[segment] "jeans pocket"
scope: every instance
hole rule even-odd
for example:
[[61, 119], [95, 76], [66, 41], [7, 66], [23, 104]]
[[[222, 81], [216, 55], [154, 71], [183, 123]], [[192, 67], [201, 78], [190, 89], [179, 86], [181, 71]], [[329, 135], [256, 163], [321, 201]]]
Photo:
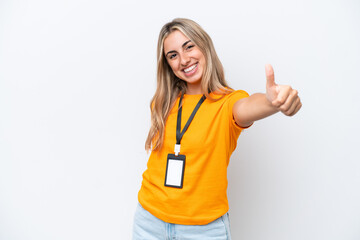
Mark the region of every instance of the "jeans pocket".
[[230, 223], [229, 213], [227, 211], [227, 213], [222, 216], [222, 217], [225, 227], [227, 235], [227, 239], [230, 240], [231, 240], [231, 236]]

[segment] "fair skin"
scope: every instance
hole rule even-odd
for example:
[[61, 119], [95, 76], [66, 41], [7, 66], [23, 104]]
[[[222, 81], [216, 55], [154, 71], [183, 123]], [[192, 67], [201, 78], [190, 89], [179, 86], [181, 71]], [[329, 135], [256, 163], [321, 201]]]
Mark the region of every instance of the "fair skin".
[[179, 31], [173, 31], [164, 41], [164, 51], [166, 59], [173, 71], [176, 76], [181, 79], [187, 82], [187, 87], [186, 94], [202, 94], [201, 85], [201, 80], [203, 72], [205, 68], [206, 61], [204, 56], [198, 47], [187, 38], [184, 34]]
[[[296, 114], [302, 106], [297, 90], [291, 88], [291, 86], [285, 85], [279, 85], [275, 83], [274, 75], [274, 71], [271, 65], [267, 64], [265, 67], [266, 77], [266, 93], [256, 93], [246, 98], [241, 99], [234, 104], [233, 109], [233, 115], [236, 122], [239, 126], [244, 127], [250, 126], [253, 122], [267, 117], [280, 111], [287, 116], [292, 116]], [[166, 59], [174, 73], [177, 77], [187, 82], [187, 94], [202, 94], [201, 83], [201, 79], [206, 63], [206, 59], [198, 47], [180, 31], [173, 31], [164, 41], [164, 51]]]

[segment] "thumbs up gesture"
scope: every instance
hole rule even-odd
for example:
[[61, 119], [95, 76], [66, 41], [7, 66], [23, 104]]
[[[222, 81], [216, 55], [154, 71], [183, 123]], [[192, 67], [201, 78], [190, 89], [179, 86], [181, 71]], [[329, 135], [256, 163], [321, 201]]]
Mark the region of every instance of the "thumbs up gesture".
[[272, 106], [276, 108], [283, 113], [288, 116], [292, 116], [296, 114], [300, 109], [302, 105], [298, 94], [297, 90], [291, 88], [291, 86], [279, 85], [275, 83], [274, 74], [274, 70], [270, 64], [266, 64], [265, 69], [267, 82], [266, 85], [266, 97], [268, 101], [272, 104]]

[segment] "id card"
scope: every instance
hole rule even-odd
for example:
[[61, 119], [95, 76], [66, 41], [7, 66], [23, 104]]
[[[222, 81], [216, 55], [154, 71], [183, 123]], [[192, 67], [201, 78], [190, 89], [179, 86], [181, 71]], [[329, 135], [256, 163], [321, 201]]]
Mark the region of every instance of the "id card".
[[165, 183], [164, 185], [168, 187], [182, 188], [183, 186], [184, 171], [185, 165], [185, 155], [180, 155], [176, 156], [173, 154], [168, 154], [167, 160], [167, 164], [165, 178]]

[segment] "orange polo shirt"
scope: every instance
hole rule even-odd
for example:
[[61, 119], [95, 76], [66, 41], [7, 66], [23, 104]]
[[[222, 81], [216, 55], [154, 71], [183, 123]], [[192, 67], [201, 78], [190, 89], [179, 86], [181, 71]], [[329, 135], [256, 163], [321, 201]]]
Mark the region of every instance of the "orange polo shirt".
[[[173, 154], [176, 141], [176, 128], [179, 97], [177, 100], [166, 121], [164, 143], [162, 148], [151, 152], [146, 169], [143, 174], [142, 186], [138, 194], [138, 200], [141, 205], [154, 216], [166, 222], [187, 225], [200, 225], [207, 224], [225, 214], [229, 210], [227, 195], [227, 168], [231, 154], [235, 150], [238, 138], [243, 128], [239, 127], [234, 121], [232, 111], [234, 103], [238, 100], [250, 96], [245, 91], [239, 90], [225, 95], [221, 100], [213, 101], [206, 99], [200, 107], [181, 141], [181, 155], [186, 155], [183, 184], [183, 189], [164, 186], [167, 161], [167, 157], [169, 153]], [[202, 95], [190, 95], [184, 94], [181, 126], [181, 131]], [[220, 98], [218, 94], [210, 93], [213, 98]]]

